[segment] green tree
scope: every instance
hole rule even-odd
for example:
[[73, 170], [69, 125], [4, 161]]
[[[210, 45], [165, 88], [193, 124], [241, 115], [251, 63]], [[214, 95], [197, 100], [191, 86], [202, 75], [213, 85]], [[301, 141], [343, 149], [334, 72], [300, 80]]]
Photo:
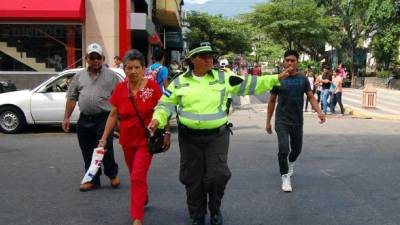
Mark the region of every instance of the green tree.
[[273, 63], [279, 62], [283, 56], [285, 49], [283, 45], [277, 44], [273, 41], [269, 39], [263, 39], [259, 40], [256, 40], [254, 43], [256, 47], [256, 51], [258, 58], [256, 61], [267, 61]]
[[287, 49], [296, 49], [302, 52], [308, 53], [314, 59], [319, 59], [324, 52], [324, 47], [326, 42], [336, 45], [338, 38], [337, 33], [335, 30], [338, 19], [333, 16], [327, 16], [324, 7], [318, 7], [314, 1], [304, 0], [272, 0], [267, 3], [259, 4], [255, 7], [254, 11], [244, 16], [248, 23], [255, 25], [259, 29], [274, 42], [283, 46]]
[[373, 38], [371, 49], [373, 54], [377, 61], [377, 63], [387, 70], [390, 64], [396, 62], [398, 55], [399, 57], [400, 31], [400, 1], [390, 0], [372, 0], [368, 12], [368, 23], [376, 27], [376, 32]]
[[225, 18], [223, 18], [221, 14], [216, 16], [194, 11], [191, 11], [188, 15], [187, 19], [188, 27], [188, 32], [185, 33], [185, 38], [188, 43], [190, 48], [202, 42], [207, 41], [211, 43], [212, 47], [218, 51], [222, 55], [230, 53], [243, 54], [251, 51], [251, 42], [250, 29], [248, 25], [238, 20]]
[[372, 36], [376, 30], [376, 26], [375, 26], [368, 22], [368, 14], [367, 12], [370, 6], [371, 0], [316, 0], [317, 4], [323, 6], [327, 9], [327, 15], [334, 15], [340, 19], [339, 29], [342, 34], [342, 39], [340, 45], [342, 49], [349, 59], [350, 63], [350, 70], [352, 74], [355, 74], [355, 53], [357, 47], [361, 47], [363, 42]]

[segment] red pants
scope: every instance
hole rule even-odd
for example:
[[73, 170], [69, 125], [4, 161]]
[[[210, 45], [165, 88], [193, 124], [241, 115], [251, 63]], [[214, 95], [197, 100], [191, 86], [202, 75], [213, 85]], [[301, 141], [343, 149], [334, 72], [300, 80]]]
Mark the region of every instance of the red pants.
[[150, 165], [153, 156], [149, 152], [147, 146], [133, 147], [126, 146], [122, 146], [124, 152], [125, 160], [129, 170], [131, 183], [131, 216], [133, 220], [137, 219], [142, 220], [144, 215], [144, 206], [145, 202], [148, 198], [147, 175]]

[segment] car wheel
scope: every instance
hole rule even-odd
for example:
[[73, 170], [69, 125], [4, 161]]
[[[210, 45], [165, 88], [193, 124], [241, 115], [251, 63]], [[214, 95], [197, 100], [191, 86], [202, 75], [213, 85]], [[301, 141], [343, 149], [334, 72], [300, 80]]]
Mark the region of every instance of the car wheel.
[[26, 125], [25, 117], [24, 116], [19, 109], [18, 109], [14, 107], [9, 107], [9, 106], [0, 109], [0, 127], [3, 131], [5, 133], [17, 133], [24, 129]]

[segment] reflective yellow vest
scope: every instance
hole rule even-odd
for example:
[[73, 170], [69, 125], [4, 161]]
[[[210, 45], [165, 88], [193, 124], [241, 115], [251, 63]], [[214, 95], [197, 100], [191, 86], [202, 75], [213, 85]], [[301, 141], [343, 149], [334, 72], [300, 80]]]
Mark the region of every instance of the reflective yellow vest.
[[[177, 77], [168, 87], [164, 92], [157, 106], [152, 118], [158, 120], [160, 129], [164, 127], [169, 119], [176, 110], [180, 123], [192, 129], [211, 129], [219, 127], [228, 122], [228, 117], [226, 113], [226, 103], [228, 95], [231, 94], [240, 96], [260, 94], [280, 85], [278, 75], [256, 76], [238, 76], [234, 74], [213, 69], [201, 79], [195, 79], [191, 70]], [[232, 75], [240, 78], [243, 81], [237, 85], [231, 85], [229, 80]]]

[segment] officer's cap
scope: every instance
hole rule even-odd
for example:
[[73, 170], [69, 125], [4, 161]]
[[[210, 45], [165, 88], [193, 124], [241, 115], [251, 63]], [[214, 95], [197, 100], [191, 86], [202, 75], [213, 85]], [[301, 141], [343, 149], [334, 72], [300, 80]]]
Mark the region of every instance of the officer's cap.
[[210, 43], [208, 42], [203, 42], [199, 44], [201, 45], [197, 47], [196, 47], [189, 51], [187, 58], [191, 58], [197, 55], [197, 54], [206, 53], [212, 54], [216, 53], [211, 47]]

